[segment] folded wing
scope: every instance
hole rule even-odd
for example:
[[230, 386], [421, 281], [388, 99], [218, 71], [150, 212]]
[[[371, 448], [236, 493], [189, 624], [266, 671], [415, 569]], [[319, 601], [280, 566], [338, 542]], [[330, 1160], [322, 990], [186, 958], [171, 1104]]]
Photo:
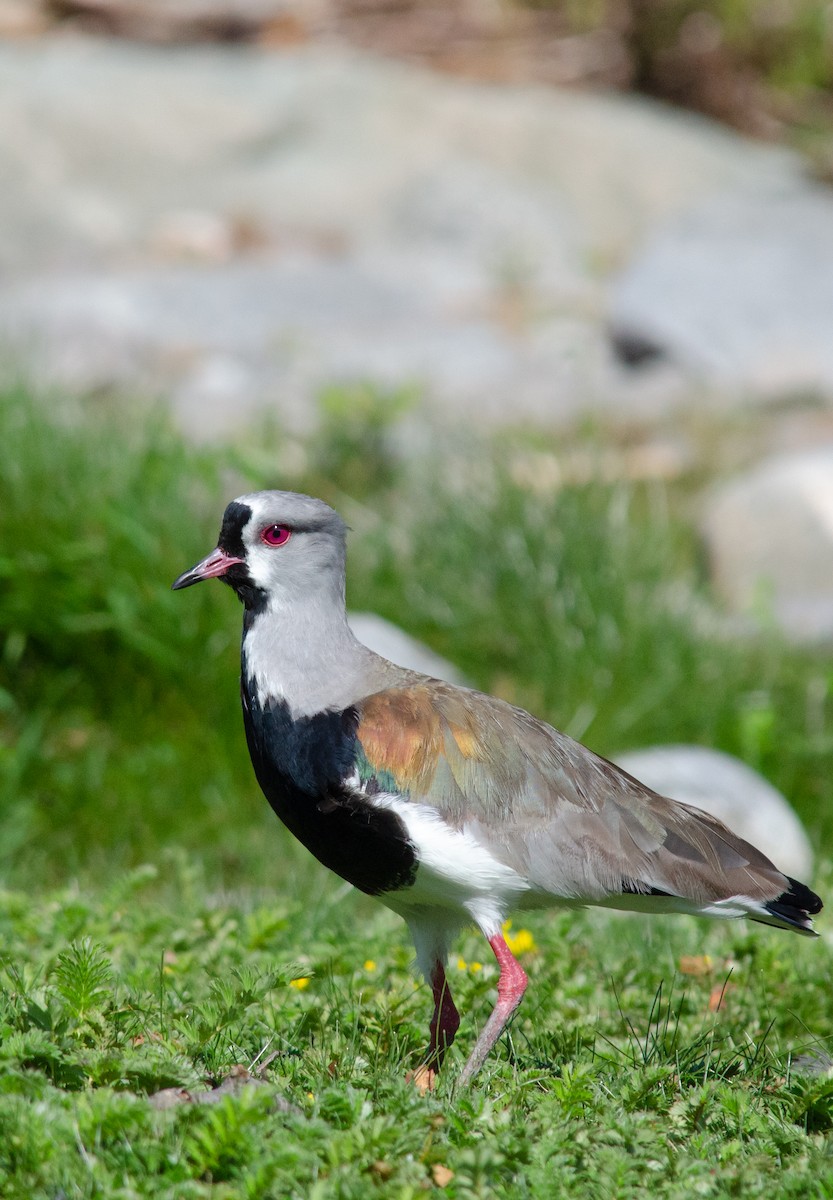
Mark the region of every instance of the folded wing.
[[463, 829], [487, 847], [491, 855], [528, 879], [532, 904], [554, 900], [632, 908], [695, 912], [715, 916], [742, 916], [812, 934], [811, 915], [819, 911], [822, 903], [808, 888], [784, 875], [766, 856], [709, 814], [658, 795], [625, 772], [520, 709], [486, 695], [429, 679], [406, 687], [388, 689], [370, 697], [359, 706], [359, 774], [365, 791], [395, 792], [416, 804], [430, 805], [454, 829]]

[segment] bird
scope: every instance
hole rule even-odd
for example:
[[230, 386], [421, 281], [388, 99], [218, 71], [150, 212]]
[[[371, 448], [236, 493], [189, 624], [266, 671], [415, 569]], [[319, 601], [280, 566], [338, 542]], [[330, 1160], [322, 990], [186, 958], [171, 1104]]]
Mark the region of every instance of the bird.
[[487, 939], [499, 968], [497, 1000], [459, 1076], [461, 1086], [472, 1082], [527, 991], [528, 977], [503, 936], [505, 923], [513, 910], [594, 905], [656, 913], [678, 912], [755, 921], [815, 937], [812, 919], [823, 903], [808, 886], [782, 873], [765, 855], [710, 814], [657, 794], [622, 769], [508, 701], [394, 665], [358, 641], [349, 627], [345, 605], [347, 525], [323, 500], [295, 492], [266, 490], [240, 496], [226, 506], [216, 549], [173, 582], [175, 591], [215, 577], [231, 587], [242, 602], [241, 697], [246, 739], [257, 782], [282, 823], [325, 866], [405, 919], [433, 999], [427, 1054], [411, 1077], [423, 1091], [433, 1086], [461, 1022], [445, 972], [450, 947], [462, 928], [473, 923]]

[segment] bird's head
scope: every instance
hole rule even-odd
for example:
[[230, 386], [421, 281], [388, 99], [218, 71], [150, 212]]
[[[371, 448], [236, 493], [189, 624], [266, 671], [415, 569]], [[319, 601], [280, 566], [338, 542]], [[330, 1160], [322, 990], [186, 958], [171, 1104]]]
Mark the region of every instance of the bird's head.
[[316, 596], [329, 595], [343, 602], [346, 527], [340, 516], [321, 500], [297, 493], [274, 491], [264, 491], [241, 496], [226, 507], [216, 549], [193, 567], [178, 577], [172, 586], [175, 591], [210, 578], [220, 578], [235, 590], [247, 609], [281, 608], [294, 601], [313, 602]]

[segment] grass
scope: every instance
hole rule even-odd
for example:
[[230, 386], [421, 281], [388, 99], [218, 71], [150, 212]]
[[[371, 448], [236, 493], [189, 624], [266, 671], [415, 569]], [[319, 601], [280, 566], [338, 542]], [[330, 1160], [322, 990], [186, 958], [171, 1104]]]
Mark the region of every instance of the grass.
[[[708, 599], [681, 493], [622, 484], [533, 493], [513, 481], [510, 449], [392, 470], [383, 421], [369, 404], [370, 440], [332, 420], [319, 443], [282, 458], [279, 438], [226, 454], [188, 449], [160, 421], [126, 424], [101, 407], [47, 410], [21, 392], [1, 398], [0, 631], [0, 1195], [4, 1197], [250, 1197], [573, 1196], [833, 1196], [833, 1083], [827, 1073], [796, 1073], [791, 1059], [831, 1049], [830, 940], [813, 943], [763, 928], [549, 913], [530, 922], [524, 961], [533, 982], [516, 1023], [469, 1094], [455, 1094], [454, 1077], [494, 997], [496, 971], [475, 934], [462, 939], [451, 977], [465, 1023], [440, 1092], [422, 1099], [403, 1081], [427, 1040], [428, 990], [414, 983], [402, 924], [328, 875], [280, 830], [252, 781], [237, 710], [238, 609], [230, 592], [215, 586], [172, 595], [170, 580], [212, 547], [224, 501], [254, 485], [308, 488], [337, 503], [352, 524], [350, 604], [389, 616], [455, 660], [477, 685], [503, 693], [606, 752], [656, 741], [702, 741], [743, 755], [790, 795], [823, 850], [833, 843], [829, 655], [795, 653], [771, 638], [738, 642], [708, 632]], [[147, 1098], [169, 1087], [200, 1096], [243, 1064], [254, 1081], [162, 1109]]]
[[[520, 1016], [470, 1092], [454, 1093], [454, 1077], [494, 996], [496, 969], [476, 961], [485, 947], [473, 934], [464, 940], [450, 975], [465, 1021], [444, 1082], [436, 1095], [422, 1098], [404, 1080], [426, 1042], [429, 995], [409, 974], [407, 949], [398, 922], [371, 903], [330, 888], [312, 903], [309, 896], [211, 900], [207, 881], [182, 862], [176, 880], [177, 905], [158, 903], [150, 871], [128, 875], [91, 895], [69, 888], [39, 897], [14, 892], [0, 895], [0, 1032], [0, 1193], [8, 1198], [71, 1196], [266, 1197], [563, 1196], [567, 1197], [826, 1196], [833, 1194], [833, 1079], [791, 1071], [790, 1054], [829, 1046], [832, 1016], [829, 1000], [830, 949], [769, 931], [700, 925], [689, 919], [650, 923], [595, 914], [538, 916], [522, 957], [533, 982]], [[148, 1101], [162, 1089], [187, 1089], [196, 1097], [241, 1065], [250, 1069], [250, 1082], [214, 1103]], [[702, 974], [682, 975], [692, 953]]]

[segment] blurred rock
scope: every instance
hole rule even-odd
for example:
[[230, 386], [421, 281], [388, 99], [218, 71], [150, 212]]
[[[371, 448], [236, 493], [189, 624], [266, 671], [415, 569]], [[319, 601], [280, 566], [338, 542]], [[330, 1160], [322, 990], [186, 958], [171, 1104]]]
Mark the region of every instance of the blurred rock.
[[396, 664], [454, 684], [465, 685], [466, 681], [461, 673], [455, 666], [403, 631], [396, 625], [372, 613], [359, 613], [351, 612], [348, 619], [351, 629], [360, 642]]
[[734, 613], [775, 621], [787, 636], [799, 642], [833, 638], [833, 445], [824, 448], [769, 460], [723, 486], [707, 500], [702, 523], [715, 590]]
[[[83, 263], [109, 248], [79, 216], [112, 212], [116, 246], [127, 247], [166, 211], [187, 210], [255, 217], [278, 235], [314, 231], [377, 243], [414, 234], [425, 244], [454, 250], [458, 236], [480, 270], [535, 281], [552, 252], [569, 289], [624, 262], [659, 224], [716, 193], [768, 191], [801, 178], [801, 162], [787, 151], [750, 142], [689, 114], [675, 112], [638, 97], [583, 94], [531, 87], [493, 89], [336, 47], [310, 46], [280, 53], [217, 47], [159, 48], [76, 37], [0, 46], [0, 85], [5, 99], [0, 129], [0, 162], [14, 166], [0, 200], [3, 222], [0, 261], [50, 263], [54, 249]], [[13, 237], [24, 215], [23, 199], [28, 200], [31, 243], [23, 248]]]
[[601, 330], [588, 320], [557, 319], [525, 338], [515, 337], [485, 317], [455, 313], [446, 307], [444, 274], [392, 247], [387, 253], [333, 259], [300, 254], [216, 266], [138, 267], [119, 271], [40, 273], [25, 281], [0, 284], [0, 334], [12, 360], [28, 362], [26, 374], [38, 385], [84, 393], [111, 391], [167, 397], [183, 430], [199, 437], [237, 437], [260, 412], [272, 410], [290, 433], [309, 433], [319, 419], [314, 399], [327, 384], [371, 382], [384, 390], [410, 386], [436, 421], [476, 420], [481, 429], [527, 420], [546, 427], [579, 417], [588, 410], [626, 411], [629, 417], [657, 417], [686, 392], [678, 376], [658, 374], [652, 384], [618, 375], [610, 362]]
[[633, 345], [647, 345], [713, 384], [763, 400], [810, 393], [833, 398], [833, 190], [786, 177], [761, 181], [752, 193], [742, 188], [694, 205], [656, 231], [612, 288], [611, 321], [615, 341], [626, 360]]
[[617, 756], [617, 764], [658, 793], [706, 811], [720, 819], [734, 832], [762, 851], [786, 874], [806, 882], [813, 876], [813, 852], [800, 820], [785, 798], [760, 775], [743, 762], [725, 753], [694, 745], [671, 745], [654, 747]]
[[150, 232], [149, 241], [151, 248], [163, 259], [180, 259], [213, 263], [228, 261], [236, 251], [235, 230], [231, 222], [217, 214], [199, 210], [179, 210], [162, 214]]
[[316, 422], [315, 395], [326, 383], [368, 381], [388, 390], [411, 385], [424, 400], [433, 420], [556, 427], [592, 414], [608, 420], [651, 422], [704, 403], [698, 375], [632, 337], [629, 367], [612, 354], [605, 321], [607, 279], [656, 228], [718, 193], [750, 198], [802, 187], [798, 160], [783, 150], [749, 143], [702, 120], [632, 98], [484, 87], [331, 46], [307, 46], [279, 53], [209, 46], [156, 48], [76, 37], [0, 46], [0, 174], [0, 334], [6, 365], [60, 387], [170, 396], [184, 428], [223, 438], [265, 409], [297, 433]]
[[195, 358], [191, 369], [180, 372], [178, 381], [169, 398], [181, 428], [187, 431], [193, 441], [203, 443], [222, 440], [230, 435], [235, 438], [257, 418], [263, 388], [261, 379], [252, 370], [250, 361], [243, 357], [216, 352], [208, 352]]

